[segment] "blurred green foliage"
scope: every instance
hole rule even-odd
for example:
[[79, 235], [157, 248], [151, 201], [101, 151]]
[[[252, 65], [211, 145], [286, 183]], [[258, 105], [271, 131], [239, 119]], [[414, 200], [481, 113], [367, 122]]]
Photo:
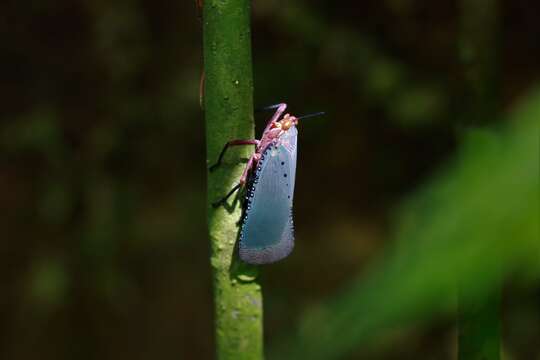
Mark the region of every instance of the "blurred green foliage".
[[512, 124], [498, 131], [478, 130], [470, 133], [452, 164], [404, 204], [398, 215], [402, 219], [395, 236], [395, 244], [386, 250], [386, 256], [336, 298], [306, 314], [300, 327], [298, 336], [288, 340], [275, 358], [297, 358], [305, 356], [311, 359], [337, 358], [360, 344], [368, 343], [382, 331], [420, 321], [429, 321], [436, 314], [450, 311], [453, 307], [458, 283], [460, 283], [460, 300], [465, 302], [490, 296], [493, 291], [498, 291], [501, 279], [516, 277], [530, 285], [540, 281], [540, 240], [538, 221], [540, 205], [539, 168], [540, 92], [536, 91], [512, 118]]
[[29, 282], [30, 284], [29, 295], [33, 301], [46, 308], [49, 307], [53, 308], [61, 304], [63, 299], [66, 295], [68, 281], [66, 271], [63, 265], [56, 260], [48, 259], [36, 265], [32, 278]]

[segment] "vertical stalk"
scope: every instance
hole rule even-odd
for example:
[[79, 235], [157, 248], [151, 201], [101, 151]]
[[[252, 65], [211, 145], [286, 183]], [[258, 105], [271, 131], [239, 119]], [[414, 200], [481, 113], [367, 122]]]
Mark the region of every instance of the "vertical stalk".
[[[464, 69], [466, 92], [468, 101], [464, 126], [469, 127], [492, 122], [498, 117], [500, 97], [499, 60], [499, 39], [500, 5], [499, 0], [461, 0], [461, 24], [460, 55]], [[461, 285], [458, 300], [458, 360], [500, 360], [500, 334], [501, 330], [500, 317], [500, 306], [501, 290], [499, 286], [489, 297], [477, 297], [471, 296], [471, 289]]]
[[[225, 157], [223, 166], [208, 175], [208, 222], [211, 245], [211, 265], [213, 269], [213, 275], [215, 310], [215, 324], [218, 359], [263, 359], [262, 334], [262, 298], [260, 286], [257, 281], [257, 268], [245, 265], [235, 260], [235, 246], [238, 236], [238, 224], [241, 214], [240, 201], [229, 202], [225, 207], [214, 209], [210, 204], [223, 196], [237, 183], [245, 164], [240, 159], [249, 157], [254, 148], [250, 146], [231, 148]], [[215, 162], [226, 141], [233, 139], [252, 139], [254, 135], [253, 110], [253, 91], [250, 31], [250, 0], [204, 0], [203, 13], [204, 65], [205, 77], [204, 102], [206, 125], [207, 153], [207, 162]]]
[[500, 289], [488, 297], [472, 300], [467, 296], [467, 301], [463, 301], [463, 297], [459, 299], [458, 312], [458, 360], [500, 360]]

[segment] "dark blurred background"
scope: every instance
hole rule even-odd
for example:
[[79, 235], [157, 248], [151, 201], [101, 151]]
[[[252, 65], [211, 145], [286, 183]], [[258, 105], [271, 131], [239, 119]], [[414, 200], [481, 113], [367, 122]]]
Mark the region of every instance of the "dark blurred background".
[[[2, 100], [0, 190], [2, 229], [0, 319], [0, 359], [210, 359], [214, 357], [213, 312], [208, 240], [206, 234], [206, 166], [203, 112], [199, 104], [199, 81], [202, 69], [202, 25], [194, 1], [7, 1], [0, 4], [0, 93]], [[468, 101], [459, 57], [460, 9], [456, 1], [383, 0], [377, 1], [256, 1], [252, 4], [255, 105], [262, 106], [285, 101], [294, 115], [326, 110], [328, 116], [301, 123], [295, 202], [296, 249], [287, 260], [264, 268], [261, 280], [264, 290], [265, 338], [269, 344], [290, 330], [304, 310], [333, 295], [376, 258], [390, 236], [394, 211], [403, 199], [417, 190], [455, 154], [464, 101]], [[507, 110], [540, 80], [540, 3], [522, 0], [502, 2], [501, 60], [502, 110]], [[540, 323], [540, 286], [515, 293], [510, 289], [504, 303], [505, 334], [503, 348], [509, 359], [539, 359]], [[361, 355], [366, 359], [449, 359], [455, 356], [455, 323], [445, 318], [404, 331], [390, 346]], [[483, 119], [486, 125], [498, 126], [502, 119]], [[256, 115], [260, 132], [265, 116]]]

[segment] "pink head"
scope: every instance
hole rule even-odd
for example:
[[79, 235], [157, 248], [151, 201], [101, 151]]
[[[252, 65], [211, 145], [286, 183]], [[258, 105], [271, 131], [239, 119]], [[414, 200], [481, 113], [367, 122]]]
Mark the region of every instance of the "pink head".
[[298, 118], [287, 113], [284, 116], [281, 120], [275, 122], [272, 127], [281, 129], [285, 131], [289, 130], [292, 126], [296, 126], [298, 123]]
[[288, 113], [284, 115], [282, 119], [278, 121], [273, 122], [271, 126], [272, 129], [280, 129], [284, 131], [290, 130], [289, 129], [293, 126], [297, 126], [299, 118], [300, 119], [308, 118], [310, 117], [324, 115], [324, 112], [317, 112], [319, 113], [315, 113], [298, 117], [293, 116]]

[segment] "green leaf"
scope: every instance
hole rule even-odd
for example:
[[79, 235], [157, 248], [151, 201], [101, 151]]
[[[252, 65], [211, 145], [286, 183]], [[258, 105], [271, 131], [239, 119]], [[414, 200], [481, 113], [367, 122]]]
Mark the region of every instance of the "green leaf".
[[296, 333], [280, 343], [272, 354], [275, 359], [327, 359], [338, 358], [361, 344], [366, 345], [385, 330], [419, 321], [453, 310], [455, 306], [456, 281], [460, 278], [460, 301], [471, 301], [486, 297], [499, 287], [499, 278], [511, 276], [529, 281], [538, 280], [540, 251], [538, 218], [539, 212], [539, 148], [540, 92], [536, 91], [511, 117], [508, 125], [502, 129], [477, 131], [468, 135], [454, 160], [400, 208], [398, 225], [393, 244], [365, 276], [361, 276], [339, 295], [305, 314]]

